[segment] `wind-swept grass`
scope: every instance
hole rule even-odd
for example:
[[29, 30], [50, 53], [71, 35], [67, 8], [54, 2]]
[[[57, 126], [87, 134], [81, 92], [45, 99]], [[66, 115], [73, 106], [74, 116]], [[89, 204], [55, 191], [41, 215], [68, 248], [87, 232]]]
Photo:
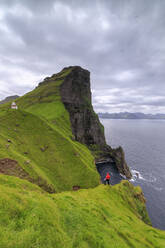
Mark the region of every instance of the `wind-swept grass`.
[[143, 198], [140, 201], [141, 192], [139, 188], [134, 188], [129, 182], [124, 182], [119, 185], [111, 187], [102, 185], [94, 189], [82, 190], [75, 192], [68, 192], [50, 195], [41, 191], [39, 187], [33, 185], [23, 180], [12, 177], [0, 176], [0, 247], [5, 248], [57, 248], [65, 247], [68, 248], [78, 248], [87, 247], [94, 248], [98, 247], [107, 248], [127, 248], [129, 247], [144, 248], [148, 247], [152, 248], [164, 248], [165, 240], [165, 232], [157, 230], [146, 224], [141, 220], [143, 219], [148, 223], [148, 217], [146, 213]]
[[[63, 82], [63, 77], [71, 71], [69, 70], [53, 76], [31, 92], [20, 98], [16, 101], [18, 105], [19, 109], [15, 110], [10, 109], [10, 103], [1, 106], [0, 111], [0, 148], [0, 158], [10, 158], [18, 161], [19, 165], [28, 173], [31, 178], [34, 178], [34, 182], [43, 181], [41, 184], [47, 185], [57, 192], [65, 190], [72, 190], [73, 186], [77, 185], [84, 188], [94, 187], [99, 184], [99, 178], [94, 162], [94, 158], [86, 146], [72, 140], [72, 133], [70, 125], [69, 115], [64, 106], [61, 100], [59, 89], [60, 84]], [[12, 141], [7, 149], [8, 138]], [[31, 161], [27, 165], [26, 161]]]
[[[0, 159], [9, 158], [18, 162], [18, 166], [22, 168], [21, 177], [16, 171], [12, 176], [0, 175], [0, 248], [59, 248], [63, 247], [70, 248], [139, 248], [164, 248], [165, 244], [165, 232], [152, 228], [146, 211], [144, 198], [139, 187], [134, 187], [129, 182], [125, 181], [118, 185], [112, 187], [102, 185], [98, 186], [100, 178], [96, 170], [94, 162], [94, 158], [88, 148], [73, 139], [70, 123], [69, 115], [61, 101], [60, 92], [60, 85], [71, 69], [65, 69], [61, 73], [54, 75], [50, 78], [46, 79], [41, 85], [31, 92], [16, 100], [19, 110], [10, 110], [10, 103], [0, 105]], [[75, 192], [71, 191], [73, 186], [80, 186], [81, 190]], [[54, 191], [63, 193], [49, 194], [45, 190], [49, 192]], [[16, 175], [28, 180], [18, 179]], [[10, 174], [10, 171], [6, 171], [6, 174]]]

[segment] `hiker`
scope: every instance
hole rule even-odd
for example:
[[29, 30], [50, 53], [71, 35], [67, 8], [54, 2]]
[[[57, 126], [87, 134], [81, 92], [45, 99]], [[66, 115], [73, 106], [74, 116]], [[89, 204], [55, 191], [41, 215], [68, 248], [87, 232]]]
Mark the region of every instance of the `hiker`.
[[108, 171], [106, 175], [106, 176], [104, 180], [105, 180], [105, 184], [108, 184], [109, 186], [110, 182], [110, 177], [111, 177]]

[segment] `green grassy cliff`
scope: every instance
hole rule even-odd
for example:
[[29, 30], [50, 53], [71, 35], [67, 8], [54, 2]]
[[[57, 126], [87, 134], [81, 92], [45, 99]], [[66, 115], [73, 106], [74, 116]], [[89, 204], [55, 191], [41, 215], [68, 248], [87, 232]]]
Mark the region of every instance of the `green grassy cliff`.
[[[51, 248], [60, 247], [115, 247], [119, 248], [128, 247], [144, 247], [163, 248], [165, 243], [165, 232], [152, 228], [146, 210], [144, 197], [139, 187], [133, 187], [129, 182], [125, 181], [118, 185], [111, 187], [100, 185], [100, 178], [97, 172], [94, 161], [94, 157], [86, 144], [82, 144], [75, 139], [69, 113], [62, 101], [60, 90], [63, 83], [70, 74], [74, 67], [69, 67], [56, 74], [40, 83], [38, 87], [31, 92], [15, 100], [18, 106], [18, 110], [14, 110], [10, 108], [10, 103], [0, 104], [0, 111], [0, 230], [0, 247], [9, 248], [35, 248], [46, 247]], [[90, 126], [94, 120], [95, 126], [99, 133], [97, 118], [92, 115]], [[79, 186], [81, 190], [72, 192], [73, 186]], [[75, 116], [75, 106], [70, 102]]]
[[134, 187], [129, 183], [125, 181], [118, 185], [112, 187], [101, 185], [94, 189], [82, 190], [75, 192], [67, 192], [55, 194], [50, 194], [46, 193], [36, 186], [23, 180], [7, 176], [0, 176], [0, 247], [3, 248], [57, 248], [65, 247], [70, 248], [110, 248], [136, 248], [164, 248], [165, 240], [165, 232], [153, 228], [142, 221], [149, 222], [140, 188]]
[[[86, 146], [74, 140], [73, 137], [70, 124], [69, 115], [62, 102], [59, 91], [60, 84], [63, 82], [63, 77], [70, 72], [70, 69], [55, 75], [31, 92], [20, 98], [16, 101], [18, 105], [19, 109], [17, 110], [10, 109], [10, 104], [2, 105], [0, 107], [0, 121], [1, 125], [0, 144], [1, 148], [0, 153], [0, 159], [9, 158], [16, 160], [20, 166], [30, 175], [26, 178], [40, 185], [47, 191], [58, 192], [65, 190], [72, 190], [73, 186], [77, 185], [84, 188], [94, 187], [99, 184], [99, 177], [94, 162], [94, 158]], [[6, 142], [9, 138], [11, 142]]]

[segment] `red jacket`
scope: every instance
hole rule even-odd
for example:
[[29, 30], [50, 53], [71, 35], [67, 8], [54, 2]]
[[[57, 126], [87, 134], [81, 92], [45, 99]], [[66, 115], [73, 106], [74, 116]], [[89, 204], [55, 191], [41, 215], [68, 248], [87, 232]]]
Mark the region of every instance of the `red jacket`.
[[105, 179], [108, 180], [110, 179], [110, 176], [108, 172]]

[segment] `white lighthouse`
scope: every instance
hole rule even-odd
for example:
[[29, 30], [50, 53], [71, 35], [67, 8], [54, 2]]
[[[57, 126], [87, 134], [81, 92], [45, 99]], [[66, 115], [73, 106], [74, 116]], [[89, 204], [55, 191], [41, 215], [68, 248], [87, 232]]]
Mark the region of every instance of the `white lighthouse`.
[[11, 109], [18, 109], [18, 107], [15, 102], [12, 102], [11, 107]]

